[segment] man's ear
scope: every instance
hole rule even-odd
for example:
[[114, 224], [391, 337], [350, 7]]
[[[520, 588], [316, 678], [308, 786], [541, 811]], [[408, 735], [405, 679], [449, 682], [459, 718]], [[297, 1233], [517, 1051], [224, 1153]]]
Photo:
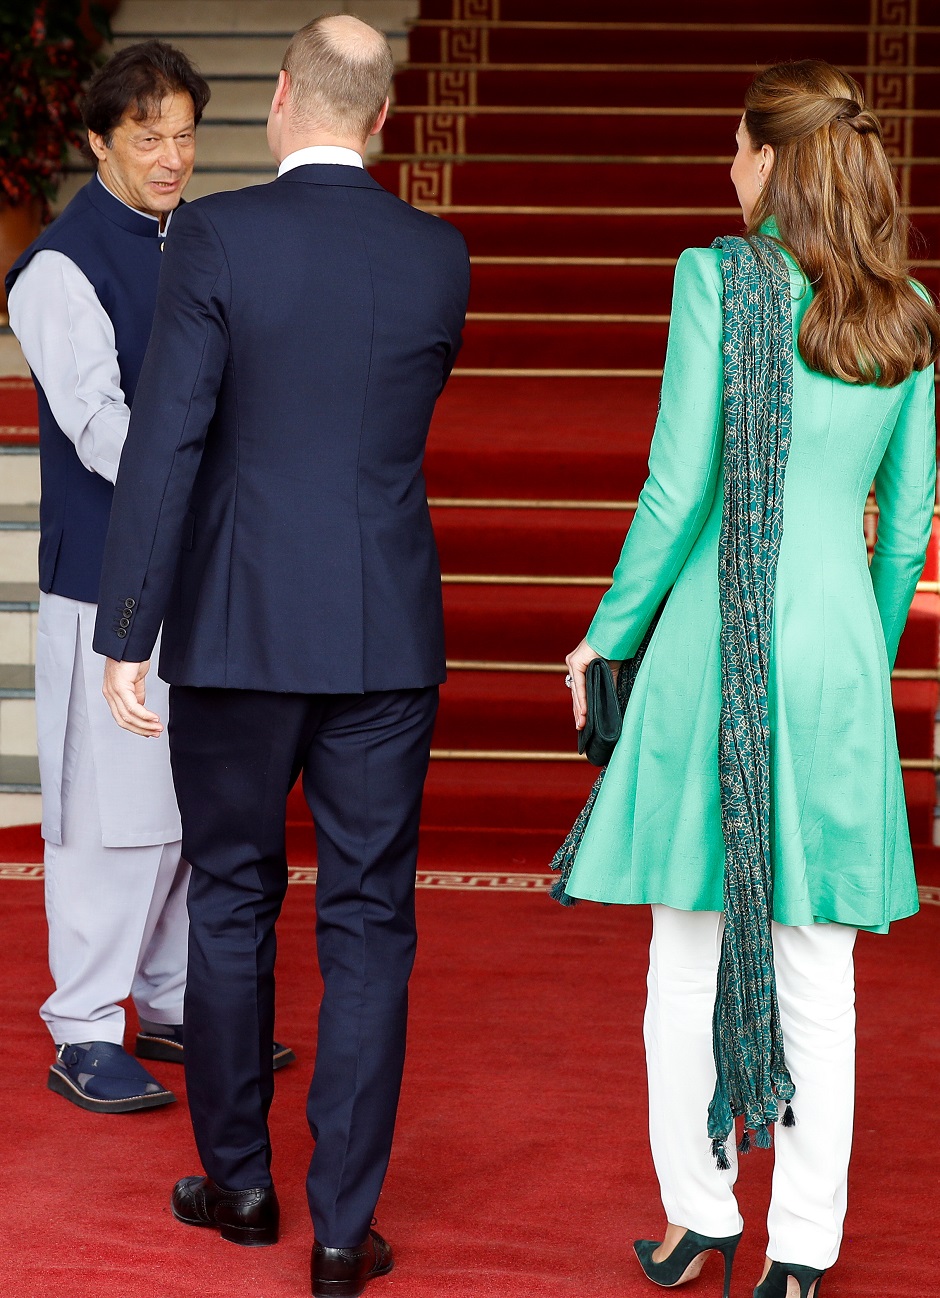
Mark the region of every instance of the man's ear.
[[376, 135], [382, 130], [387, 118], [390, 102], [387, 96], [385, 101], [376, 119], [375, 123], [370, 131], [369, 136]]
[[90, 130], [87, 132], [89, 146], [98, 161], [103, 161], [108, 157], [109, 150], [104, 137]]
[[283, 113], [290, 89], [290, 80], [289, 75], [286, 70], [282, 69], [279, 73], [278, 80], [272, 104], [272, 111], [279, 115]]

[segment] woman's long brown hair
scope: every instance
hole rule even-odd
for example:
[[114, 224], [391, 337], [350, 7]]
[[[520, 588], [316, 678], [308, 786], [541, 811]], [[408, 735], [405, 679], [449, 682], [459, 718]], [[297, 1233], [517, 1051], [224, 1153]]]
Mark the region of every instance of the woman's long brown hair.
[[768, 217], [776, 217], [781, 243], [791, 252], [814, 289], [814, 296], [803, 317], [799, 335], [799, 351], [809, 368], [845, 381], [891, 387], [932, 363], [940, 352], [940, 317], [932, 302], [925, 301], [910, 284], [907, 268], [907, 222], [900, 212], [895, 179], [883, 146], [880, 122], [865, 103], [862, 90], [852, 77], [823, 61], [809, 60], [771, 66], [756, 77], [745, 97], [745, 127], [755, 151], [768, 144], [775, 150], [775, 163], [752, 214], [747, 232], [754, 234]]

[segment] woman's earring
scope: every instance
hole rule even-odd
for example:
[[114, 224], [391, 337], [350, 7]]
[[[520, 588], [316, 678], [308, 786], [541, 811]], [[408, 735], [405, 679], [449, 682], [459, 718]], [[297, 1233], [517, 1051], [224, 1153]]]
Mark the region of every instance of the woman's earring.
[[759, 177], [758, 180], [759, 190], [763, 190], [764, 184], [763, 179]]

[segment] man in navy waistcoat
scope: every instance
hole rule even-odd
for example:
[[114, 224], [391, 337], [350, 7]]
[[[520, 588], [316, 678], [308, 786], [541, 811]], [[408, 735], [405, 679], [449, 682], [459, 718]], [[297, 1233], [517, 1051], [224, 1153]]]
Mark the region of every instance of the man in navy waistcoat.
[[353, 1295], [392, 1267], [391, 1250], [370, 1227], [389, 1158], [404, 1060], [408, 983], [415, 952], [414, 893], [419, 813], [444, 662], [440, 574], [421, 467], [430, 418], [460, 347], [469, 283], [467, 248], [457, 229], [385, 192], [362, 167], [366, 142], [384, 123], [393, 62], [385, 38], [352, 16], [332, 16], [309, 23], [289, 46], [269, 117], [268, 139], [280, 167], [275, 182], [200, 199], [177, 213], [164, 261], [152, 338], [142, 372], [116, 490], [104, 562], [95, 648], [109, 658], [104, 688], [118, 723], [142, 736], [164, 729], [145, 693], [147, 665], [162, 621], [161, 674], [171, 683], [168, 733], [191, 881], [186, 1073], [192, 1120], [205, 1175], [179, 1181], [171, 1198], [176, 1217], [244, 1244], [274, 1243], [279, 1233], [267, 1119], [272, 1094], [275, 924], [286, 889], [285, 814], [288, 791], [300, 774], [318, 833], [317, 948], [324, 985], [308, 1118], [316, 1144], [307, 1184], [316, 1240], [312, 1257], [313, 1294]]
[[[180, 1062], [187, 947], [186, 889], [189, 869], [181, 858], [180, 822], [165, 738], [146, 745], [115, 729], [99, 686], [104, 663], [91, 649], [100, 575], [114, 484], [153, 318], [164, 238], [193, 169], [196, 130], [210, 90], [183, 54], [161, 41], [148, 41], [123, 49], [95, 76], [82, 106], [96, 173], [14, 266], [7, 280], [11, 323], [33, 373], [39, 402], [41, 489], [36, 695], [50, 964], [56, 988], [40, 1010], [58, 1048], [48, 1087], [84, 1109], [102, 1113], [124, 1112], [172, 1103], [174, 1095], [124, 1050], [124, 999], [132, 995], [142, 1024], [135, 1050], [144, 1058]], [[166, 685], [154, 678], [151, 698], [166, 701]]]

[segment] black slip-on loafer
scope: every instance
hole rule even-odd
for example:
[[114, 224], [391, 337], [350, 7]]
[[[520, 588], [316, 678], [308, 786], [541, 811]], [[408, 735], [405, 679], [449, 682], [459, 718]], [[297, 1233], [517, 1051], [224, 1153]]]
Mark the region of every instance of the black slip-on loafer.
[[273, 1187], [255, 1188], [236, 1191], [225, 1190], [205, 1176], [190, 1176], [177, 1181], [171, 1196], [171, 1209], [177, 1220], [189, 1225], [217, 1229], [224, 1240], [247, 1246], [263, 1246], [277, 1244], [279, 1237], [279, 1204]]
[[175, 1102], [176, 1096], [160, 1083], [118, 1044], [94, 1041], [80, 1044], [63, 1044], [57, 1047], [56, 1062], [51, 1066], [47, 1084], [49, 1089], [84, 1110], [101, 1113], [124, 1113], [159, 1107]]
[[369, 1281], [392, 1272], [394, 1261], [391, 1247], [375, 1230], [371, 1230], [361, 1246], [352, 1249], [330, 1248], [315, 1242], [311, 1259], [311, 1290], [314, 1298], [359, 1298]]
[[[146, 1031], [139, 1032], [136, 1038], [135, 1053], [138, 1058], [181, 1064], [184, 1062], [183, 1025], [166, 1025], [156, 1029], [153, 1025]], [[273, 1066], [275, 1071], [296, 1061], [296, 1056], [292, 1049], [274, 1041], [273, 1046]]]

